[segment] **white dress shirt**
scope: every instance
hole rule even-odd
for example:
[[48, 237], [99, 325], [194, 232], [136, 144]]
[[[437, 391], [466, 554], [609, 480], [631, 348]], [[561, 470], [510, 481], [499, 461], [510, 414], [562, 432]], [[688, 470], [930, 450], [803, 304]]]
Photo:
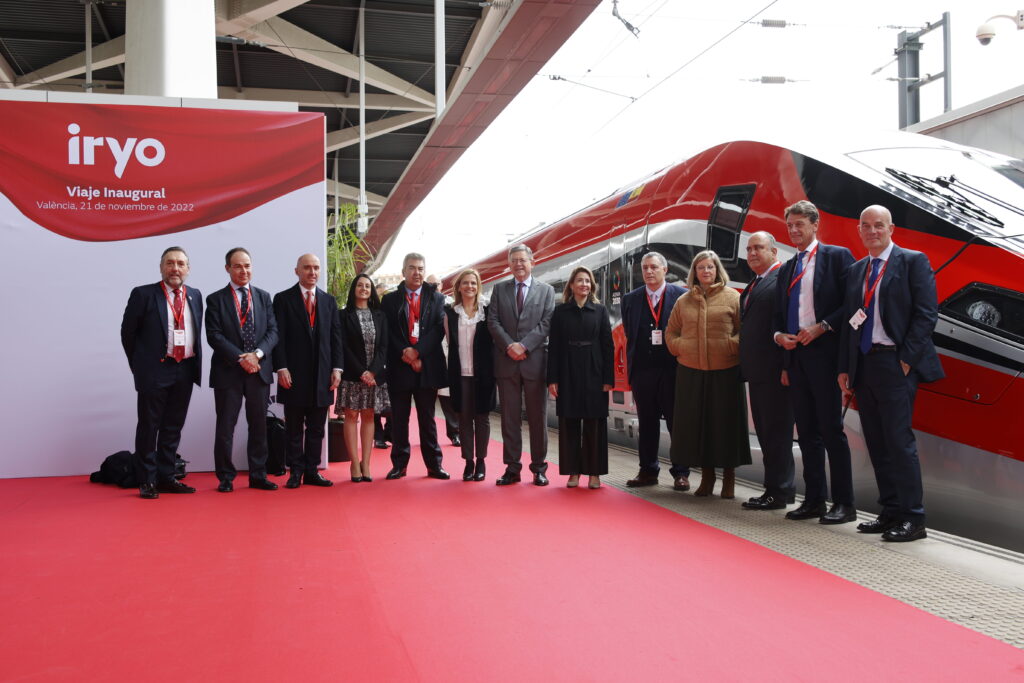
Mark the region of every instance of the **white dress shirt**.
[[[881, 301], [879, 297], [880, 290], [884, 283], [885, 273], [883, 273], [882, 278], [883, 282], [879, 282], [873, 296], [874, 305], [872, 335], [872, 343], [890, 346], [895, 346], [895, 342], [887, 335], [881, 320]], [[881, 259], [885, 266], [890, 257], [895, 243], [891, 243], [877, 258]], [[870, 273], [873, 258], [869, 254], [869, 259], [866, 265], [866, 274]], [[864, 289], [866, 294], [867, 274]]]
[[650, 301], [652, 307], [656, 310], [661, 297], [663, 296], [667, 286], [667, 282], [663, 281], [662, 285], [656, 290], [652, 290], [648, 287], [645, 287], [646, 294]]
[[806, 250], [806, 254], [803, 259], [803, 270], [804, 274], [800, 282], [800, 288], [798, 308], [798, 323], [801, 329], [814, 326], [817, 322], [814, 305], [813, 287], [817, 257], [817, 253], [814, 254], [814, 259], [810, 258], [811, 254], [818, 246], [818, 240], [814, 239]]
[[461, 376], [470, 377], [474, 375], [473, 348], [477, 324], [485, 319], [482, 304], [478, 302], [476, 313], [470, 318], [460, 303], [453, 308], [458, 314], [458, 339], [460, 354]]
[[[187, 288], [183, 288], [182, 296], [183, 312], [183, 325], [185, 333], [185, 347], [184, 358], [189, 358], [194, 356], [194, 330], [192, 322], [192, 316], [187, 296]], [[170, 299], [164, 303], [167, 307], [167, 318], [168, 322], [167, 333], [167, 356], [173, 356], [174, 341], [173, 336], [173, 332], [175, 328], [175, 322], [173, 308], [174, 294], [173, 289], [167, 287], [167, 294]]]

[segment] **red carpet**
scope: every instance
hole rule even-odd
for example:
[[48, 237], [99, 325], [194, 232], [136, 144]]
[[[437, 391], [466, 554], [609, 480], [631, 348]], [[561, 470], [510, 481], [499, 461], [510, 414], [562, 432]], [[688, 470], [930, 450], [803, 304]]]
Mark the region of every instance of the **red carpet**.
[[1017, 649], [613, 489], [564, 489], [564, 478], [555, 476], [547, 490], [525, 484], [497, 490], [493, 479], [501, 473], [500, 446], [494, 443], [486, 483], [463, 483], [457, 449], [445, 449], [452, 482], [426, 479], [417, 451], [407, 479], [386, 482], [387, 452], [375, 450], [374, 483], [351, 484], [347, 464], [334, 465], [327, 475], [340, 483], [331, 489], [249, 491], [242, 476], [235, 494], [218, 494], [212, 474], [189, 475], [198, 494], [142, 501], [131, 491], [91, 484], [83, 477], [0, 481], [0, 605], [0, 680], [69, 680], [424, 681], [823, 680], [989, 681], [1024, 678], [1024, 654]]

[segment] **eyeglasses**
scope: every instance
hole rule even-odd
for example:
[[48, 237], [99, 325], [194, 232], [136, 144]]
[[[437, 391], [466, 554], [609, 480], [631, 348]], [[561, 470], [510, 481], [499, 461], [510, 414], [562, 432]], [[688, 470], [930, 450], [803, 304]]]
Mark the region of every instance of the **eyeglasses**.
[[513, 265], [524, 265], [529, 263], [532, 261], [529, 259], [522, 258], [518, 259], [510, 259], [510, 263]]

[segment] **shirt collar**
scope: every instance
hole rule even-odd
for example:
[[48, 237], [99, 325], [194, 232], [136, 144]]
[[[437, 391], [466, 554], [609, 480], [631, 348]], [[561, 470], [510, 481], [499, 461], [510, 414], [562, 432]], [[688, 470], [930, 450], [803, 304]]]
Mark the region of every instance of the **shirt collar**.
[[[528, 289], [532, 286], [532, 279], [533, 281], [532, 274], [531, 275], [527, 277], [523, 282], [522, 280], [522, 284]], [[514, 279], [514, 282], [518, 285], [519, 281]]]
[[809, 255], [818, 245], [818, 241], [815, 237], [812, 241], [804, 251]]
[[300, 289], [302, 290], [303, 294], [303, 298], [306, 298], [306, 294], [312, 294], [315, 299], [316, 297], [316, 287], [308, 289], [300, 285]]
[[667, 281], [663, 281], [660, 287], [656, 290], [652, 290], [645, 285], [646, 292], [648, 297], [653, 297], [657, 296], [659, 299], [664, 293], [667, 285]]
[[874, 258], [880, 258], [884, 262], [888, 261], [895, 245], [895, 242], [890, 242], [889, 246], [877, 257], [871, 257]]

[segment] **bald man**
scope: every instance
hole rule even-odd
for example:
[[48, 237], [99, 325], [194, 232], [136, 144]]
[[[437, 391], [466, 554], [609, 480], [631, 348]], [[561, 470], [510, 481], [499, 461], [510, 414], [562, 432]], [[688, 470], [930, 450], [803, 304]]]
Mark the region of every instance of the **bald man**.
[[945, 376], [932, 340], [938, 309], [935, 278], [926, 254], [901, 248], [892, 241], [894, 230], [889, 209], [872, 204], [861, 213], [859, 235], [869, 255], [853, 264], [848, 271], [839, 358], [839, 388], [847, 398], [855, 393], [863, 433], [876, 478], [881, 509], [878, 519], [858, 525], [860, 533], [881, 534], [884, 541], [908, 542], [927, 537], [921, 472], [911, 420], [918, 383], [938, 380]]
[[273, 302], [280, 338], [273, 352], [273, 363], [278, 382], [277, 401], [284, 405], [287, 440], [287, 463], [291, 472], [285, 488], [297, 488], [302, 484], [327, 487], [334, 483], [317, 472], [320, 462], [328, 409], [334, 402], [334, 392], [340, 383], [343, 359], [341, 324], [335, 298], [317, 287], [321, 268], [319, 257], [313, 254], [305, 254], [298, 258], [295, 270], [298, 280], [294, 286], [276, 294]]

